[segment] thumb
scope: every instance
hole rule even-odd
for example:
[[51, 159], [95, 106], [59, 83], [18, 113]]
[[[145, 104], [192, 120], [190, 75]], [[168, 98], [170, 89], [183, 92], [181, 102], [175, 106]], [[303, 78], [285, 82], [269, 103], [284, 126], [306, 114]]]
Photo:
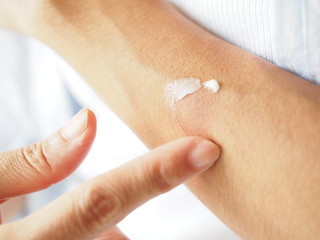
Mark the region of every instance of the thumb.
[[96, 119], [94, 113], [87, 109], [82, 109], [77, 115], [73, 117], [67, 125], [46, 139], [38, 143], [30, 145], [14, 151], [0, 153], [0, 199], [8, 198], [40, 190], [46, 188], [55, 183], [63, 179], [70, 174], [76, 169], [87, 154], [91, 146], [95, 136], [96, 130]]

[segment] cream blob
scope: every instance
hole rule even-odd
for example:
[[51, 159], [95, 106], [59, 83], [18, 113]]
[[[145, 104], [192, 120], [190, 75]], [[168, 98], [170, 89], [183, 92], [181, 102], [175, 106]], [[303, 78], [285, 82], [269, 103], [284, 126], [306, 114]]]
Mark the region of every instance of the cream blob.
[[212, 80], [207, 81], [202, 84], [200, 80], [195, 78], [183, 78], [178, 80], [177, 80], [170, 83], [166, 85], [165, 90], [165, 96], [167, 100], [168, 101], [172, 104], [183, 99], [189, 95], [199, 90], [203, 87], [207, 89], [211, 92], [214, 93], [218, 93], [220, 86], [217, 80], [212, 79]]
[[218, 93], [218, 92], [220, 88], [219, 82], [217, 80], [213, 79], [208, 81], [204, 83], [203, 82], [203, 86], [207, 89], [213, 92], [214, 93]]

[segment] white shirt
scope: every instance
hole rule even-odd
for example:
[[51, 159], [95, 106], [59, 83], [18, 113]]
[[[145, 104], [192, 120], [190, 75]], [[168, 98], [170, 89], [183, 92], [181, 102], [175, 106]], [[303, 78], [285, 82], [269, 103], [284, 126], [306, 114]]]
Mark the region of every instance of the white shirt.
[[266, 59], [287, 70], [297, 74], [302, 77], [320, 84], [320, 0], [215, 0], [172, 0], [185, 14], [211, 32], [225, 40]]

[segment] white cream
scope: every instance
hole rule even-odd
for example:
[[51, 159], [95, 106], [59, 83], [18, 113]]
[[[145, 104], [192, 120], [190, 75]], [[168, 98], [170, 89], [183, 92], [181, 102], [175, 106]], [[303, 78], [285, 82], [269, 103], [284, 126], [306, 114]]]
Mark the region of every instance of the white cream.
[[177, 80], [166, 85], [165, 90], [165, 96], [167, 100], [168, 101], [172, 104], [175, 104], [174, 103], [199, 90], [203, 87], [209, 90], [214, 93], [218, 93], [220, 86], [217, 80], [212, 79], [202, 84], [200, 80], [199, 79], [191, 78], [184, 78]]
[[204, 83], [203, 82], [203, 86], [207, 89], [213, 92], [214, 93], [218, 93], [218, 92], [220, 88], [219, 82], [217, 80], [213, 79], [208, 81]]
[[165, 87], [165, 93], [166, 99], [172, 103], [176, 102], [197, 91], [202, 87], [199, 79], [191, 78], [183, 78], [170, 83]]

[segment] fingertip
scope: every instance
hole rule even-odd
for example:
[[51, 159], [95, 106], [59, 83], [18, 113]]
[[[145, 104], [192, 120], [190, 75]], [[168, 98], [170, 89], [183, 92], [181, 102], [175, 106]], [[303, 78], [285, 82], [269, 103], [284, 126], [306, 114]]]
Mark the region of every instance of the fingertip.
[[[154, 160], [149, 162], [153, 167], [146, 168], [153, 171], [150, 175], [155, 176], [154, 181], [158, 183], [164, 182], [166, 186], [174, 187], [199, 174], [200, 174], [210, 168], [217, 160], [220, 154], [220, 149], [216, 144], [202, 137], [187, 137], [180, 139], [162, 146], [146, 155], [146, 157]], [[161, 180], [156, 179], [160, 177], [166, 178]], [[162, 187], [157, 189], [163, 189]]]
[[96, 134], [96, 128], [97, 124], [95, 114], [91, 110], [84, 108], [77, 113], [63, 128], [43, 142], [43, 146], [45, 153], [47, 159], [51, 166], [54, 182], [59, 181], [68, 175], [76, 169], [81, 163], [85, 158], [90, 150], [95, 138]]
[[68, 141], [73, 141], [80, 137], [83, 137], [84, 135], [88, 135], [88, 132], [92, 134], [92, 133], [95, 134], [96, 126], [96, 119], [94, 114], [91, 110], [84, 108], [83, 108], [73, 117], [69, 121], [61, 130], [60, 133], [63, 138]]
[[197, 142], [197, 143], [193, 149], [189, 152], [189, 160], [192, 165], [196, 168], [200, 170], [206, 169], [210, 167], [216, 162], [220, 155], [220, 148], [214, 143], [208, 140], [204, 140]]
[[[84, 126], [83, 130], [77, 133], [79, 134], [71, 139], [68, 139], [68, 143], [69, 142], [64, 150], [69, 153], [70, 158], [81, 160], [83, 160], [89, 151], [94, 141], [96, 134], [97, 122], [95, 114], [89, 109], [85, 108], [84, 108], [79, 111], [67, 125], [69, 125], [77, 121], [78, 120], [74, 121], [75, 118], [79, 118], [83, 119], [79, 121], [76, 124]], [[65, 134], [63, 133], [66, 127], [61, 130], [61, 135], [64, 136]], [[76, 128], [78, 127], [73, 127]]]
[[85, 108], [83, 109], [87, 112], [88, 126], [95, 127], [96, 127], [96, 117], [93, 111], [89, 109]]
[[[199, 171], [206, 169], [213, 165], [218, 159], [220, 155], [221, 151], [219, 146], [215, 143], [205, 138], [197, 136], [189, 136], [176, 141], [177, 144], [181, 146], [179, 151], [183, 152], [188, 155], [187, 156], [186, 158], [193, 168]], [[177, 146], [173, 146], [174, 148]]]
[[96, 135], [97, 124], [97, 120], [95, 115], [94, 112], [89, 109], [85, 108], [84, 109], [80, 110], [84, 112], [86, 119], [86, 126], [85, 130], [81, 136], [81, 139], [78, 139], [81, 145], [88, 143], [86, 144], [92, 144], [94, 139]]
[[60, 134], [66, 141], [71, 143], [74, 142], [78, 142], [79, 145], [83, 145], [86, 142], [92, 143], [94, 139], [96, 134], [96, 130], [97, 122], [95, 114], [89, 109], [85, 108], [83, 108], [60, 130]]

